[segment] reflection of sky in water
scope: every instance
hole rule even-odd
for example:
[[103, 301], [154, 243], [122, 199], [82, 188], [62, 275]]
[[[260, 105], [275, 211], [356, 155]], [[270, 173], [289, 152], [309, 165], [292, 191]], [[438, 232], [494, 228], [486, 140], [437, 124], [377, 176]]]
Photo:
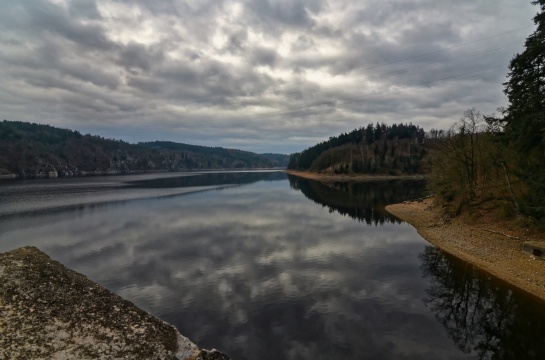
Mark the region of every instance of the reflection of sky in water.
[[47, 214], [6, 218], [0, 222], [0, 251], [24, 245], [35, 245], [66, 265], [87, 276], [154, 314], [176, 325], [183, 334], [205, 347], [222, 349], [236, 359], [322, 359], [343, 358], [362, 359], [460, 359], [467, 358], [452, 343], [443, 327], [423, 302], [430, 282], [422, 277], [419, 258], [426, 244], [411, 227], [405, 224], [370, 226], [316, 205], [284, 180], [168, 197], [156, 197], [107, 203]]

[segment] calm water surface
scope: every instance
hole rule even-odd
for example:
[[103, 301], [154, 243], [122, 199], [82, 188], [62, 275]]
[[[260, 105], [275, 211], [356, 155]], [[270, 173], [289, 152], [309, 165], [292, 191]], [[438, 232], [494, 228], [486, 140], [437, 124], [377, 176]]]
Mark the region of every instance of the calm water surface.
[[425, 195], [424, 184], [416, 182], [385, 182], [325, 185], [291, 177], [279, 172], [226, 173], [149, 175], [25, 181], [0, 184], [0, 252], [26, 245], [34, 245], [68, 266], [178, 327], [181, 332], [203, 347], [219, 349], [238, 359], [545, 359], [545, 305], [477, 271], [469, 265], [444, 255], [421, 238], [411, 226], [401, 222], [384, 211], [383, 205]]

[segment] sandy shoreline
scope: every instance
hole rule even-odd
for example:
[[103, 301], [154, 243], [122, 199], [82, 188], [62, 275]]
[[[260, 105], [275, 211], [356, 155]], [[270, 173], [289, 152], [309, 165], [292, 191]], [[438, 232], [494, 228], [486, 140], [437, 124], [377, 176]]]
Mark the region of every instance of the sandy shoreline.
[[[423, 201], [390, 205], [386, 206], [387, 211], [414, 226], [422, 237], [442, 250], [472, 264], [496, 277], [501, 279], [545, 301], [545, 261], [537, 259], [521, 251], [523, 241], [536, 241], [545, 243], [545, 235], [538, 233], [532, 233], [525, 229], [506, 223], [499, 223], [485, 213], [451, 219], [445, 219], [440, 208], [433, 204], [433, 197]], [[491, 231], [499, 232], [500, 234], [489, 232]]]
[[284, 170], [285, 173], [296, 176], [308, 179], [315, 180], [323, 182], [356, 182], [382, 180], [420, 180], [426, 178], [421, 175], [372, 175], [360, 174], [356, 175], [336, 174], [325, 174], [312, 172], [302, 171], [288, 170]]
[[[442, 214], [442, 209], [434, 205], [434, 198], [427, 198], [422, 201], [390, 205], [386, 206], [387, 211], [414, 226], [422, 237], [442, 250], [476, 266], [494, 276], [540, 299], [545, 302], [545, 262], [522, 252], [522, 244], [526, 241], [534, 241], [545, 244], [545, 234], [532, 232], [507, 222], [499, 222], [485, 212], [450, 219], [445, 218]], [[406, 176], [374, 175], [347, 175], [325, 174], [301, 171], [284, 170], [288, 174], [325, 183], [332, 182], [357, 182], [379, 180], [413, 180], [424, 179], [422, 175]]]

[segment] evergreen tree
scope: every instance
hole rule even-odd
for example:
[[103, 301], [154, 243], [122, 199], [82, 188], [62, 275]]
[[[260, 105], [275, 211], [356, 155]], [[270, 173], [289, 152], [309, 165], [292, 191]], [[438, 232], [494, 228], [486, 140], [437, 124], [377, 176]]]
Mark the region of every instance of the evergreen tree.
[[525, 205], [525, 213], [545, 221], [545, 81], [545, 0], [538, 0], [531, 3], [540, 7], [540, 11], [533, 19], [538, 28], [526, 39], [524, 51], [520, 54], [515, 55], [509, 66], [509, 81], [505, 83], [505, 91], [510, 104], [504, 113], [505, 117], [501, 120], [505, 126], [505, 135], [519, 157], [520, 177], [528, 187]]

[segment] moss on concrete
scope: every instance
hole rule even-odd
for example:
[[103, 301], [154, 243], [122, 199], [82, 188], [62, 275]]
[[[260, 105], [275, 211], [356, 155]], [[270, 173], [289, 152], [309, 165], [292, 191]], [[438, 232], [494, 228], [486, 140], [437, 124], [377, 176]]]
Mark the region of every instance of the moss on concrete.
[[[34, 247], [24, 247], [0, 255], [0, 358], [8, 359], [176, 359], [197, 358], [208, 359], [207, 355], [214, 352], [200, 351], [193, 343], [181, 336], [173, 326], [153, 316], [92, 281], [83, 275], [72, 271]], [[215, 356], [224, 355], [216, 351]]]

